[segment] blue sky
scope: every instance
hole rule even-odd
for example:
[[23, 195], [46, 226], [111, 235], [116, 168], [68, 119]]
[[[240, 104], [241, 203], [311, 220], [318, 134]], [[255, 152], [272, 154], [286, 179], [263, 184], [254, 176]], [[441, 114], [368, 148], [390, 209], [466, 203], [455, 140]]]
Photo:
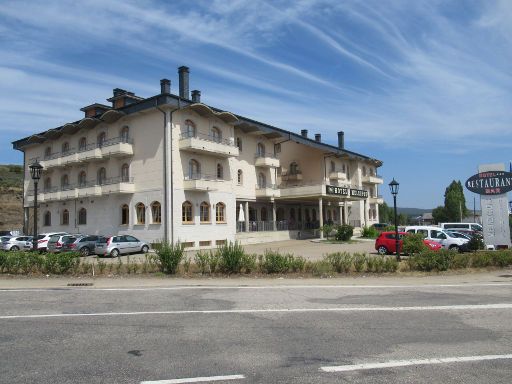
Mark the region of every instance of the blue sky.
[[[343, 1], [331, 0], [266, 1], [246, 0], [222, 1], [30, 1], [4, 1], [0, 10], [0, 163], [22, 163], [22, 153], [12, 150], [11, 141], [81, 118], [80, 108], [95, 102], [105, 103], [116, 86], [146, 97], [158, 93], [160, 78], [171, 78], [173, 92], [177, 91], [177, 66], [186, 65], [191, 69], [191, 89], [200, 89], [205, 103], [295, 132], [308, 128], [310, 135], [321, 132], [323, 141], [336, 144], [336, 131], [344, 130], [346, 148], [380, 159], [385, 163], [379, 171], [385, 183], [381, 190], [388, 204], [392, 202], [387, 185], [393, 177], [400, 182], [399, 206], [430, 208], [442, 204], [445, 187], [454, 179], [464, 181], [475, 173], [479, 163], [507, 163], [511, 159], [512, 87], [512, 1], [387, 0]], [[468, 206], [472, 207], [473, 195], [467, 191]]]

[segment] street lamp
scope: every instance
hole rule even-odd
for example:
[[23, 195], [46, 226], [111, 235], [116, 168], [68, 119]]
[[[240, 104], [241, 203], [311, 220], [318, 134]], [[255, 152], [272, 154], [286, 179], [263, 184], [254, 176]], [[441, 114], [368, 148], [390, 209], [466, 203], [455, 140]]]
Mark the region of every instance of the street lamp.
[[393, 177], [393, 179], [389, 184], [390, 190], [394, 200], [394, 208], [395, 230], [395, 237], [396, 255], [397, 261], [400, 261], [399, 237], [398, 230], [398, 225], [397, 208], [396, 199], [398, 192], [399, 188], [399, 184]]
[[43, 166], [37, 161], [29, 166], [31, 177], [34, 181], [34, 222], [33, 245], [33, 251], [38, 251], [37, 244], [38, 246], [37, 235], [37, 205], [38, 183], [39, 179], [40, 181]]

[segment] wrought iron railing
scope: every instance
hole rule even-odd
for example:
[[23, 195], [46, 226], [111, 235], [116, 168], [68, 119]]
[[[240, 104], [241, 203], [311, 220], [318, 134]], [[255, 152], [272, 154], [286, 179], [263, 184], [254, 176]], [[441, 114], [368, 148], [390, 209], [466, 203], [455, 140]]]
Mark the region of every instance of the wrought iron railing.
[[180, 134], [180, 140], [183, 140], [191, 138], [195, 138], [211, 142], [219, 143], [225, 145], [233, 147], [236, 147], [235, 143], [233, 138], [225, 139], [222, 138], [217, 136], [201, 134], [201, 133], [188, 132], [184, 132]]

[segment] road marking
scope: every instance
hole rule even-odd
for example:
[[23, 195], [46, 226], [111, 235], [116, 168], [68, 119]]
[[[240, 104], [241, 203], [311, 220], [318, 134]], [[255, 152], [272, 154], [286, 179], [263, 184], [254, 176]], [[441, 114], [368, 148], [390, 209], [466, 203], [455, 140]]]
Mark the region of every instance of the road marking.
[[512, 303], [501, 303], [499, 304], [463, 305], [429, 306], [375, 307], [340, 307], [318, 308], [280, 308], [258, 309], [207, 310], [186, 310], [164, 311], [124, 312], [108, 312], [86, 313], [66, 313], [44, 314], [20, 315], [6, 315], [0, 316], [0, 319], [25, 319], [78, 317], [138, 316], [145, 315], [178, 315], [201, 314], [246, 314], [269, 313], [297, 313], [320, 312], [385, 312], [430, 311], [453, 311], [476, 310], [508, 310], [512, 309]]
[[320, 371], [327, 372], [346, 372], [363, 370], [367, 370], [388, 368], [412, 366], [451, 363], [456, 363], [480, 361], [491, 360], [512, 359], [512, 354], [506, 354], [502, 355], [492, 355], [470, 356], [439, 358], [426, 359], [408, 360], [394, 360], [386, 362], [374, 363], [366, 363], [350, 365], [320, 367]]
[[173, 379], [169, 380], [149, 381], [144, 381], [140, 384], [169, 384], [190, 383], [211, 382], [215, 381], [219, 381], [236, 380], [245, 379], [245, 375], [228, 375], [224, 376], [220, 376], [202, 377], [191, 378]]
[[0, 293], [19, 292], [45, 292], [68, 291], [152, 291], [196, 290], [256, 290], [279, 289], [371, 289], [400, 288], [438, 288], [483, 287], [512, 287], [512, 283], [503, 283], [451, 284], [427, 284], [405, 285], [281, 285], [259, 286], [212, 286], [206, 285], [186, 286], [164, 287], [146, 287], [124, 288], [89, 288], [71, 287], [49, 288], [28, 288], [18, 289], [0, 288]]

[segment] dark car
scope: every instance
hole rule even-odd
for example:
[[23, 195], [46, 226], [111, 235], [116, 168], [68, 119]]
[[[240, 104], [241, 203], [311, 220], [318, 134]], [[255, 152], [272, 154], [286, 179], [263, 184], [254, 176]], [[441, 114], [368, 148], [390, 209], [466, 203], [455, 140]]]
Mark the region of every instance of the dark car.
[[96, 242], [103, 237], [96, 235], [81, 235], [64, 242], [62, 247], [63, 251], [75, 251], [80, 252], [81, 256], [87, 256], [91, 254], [94, 254], [95, 250]]

